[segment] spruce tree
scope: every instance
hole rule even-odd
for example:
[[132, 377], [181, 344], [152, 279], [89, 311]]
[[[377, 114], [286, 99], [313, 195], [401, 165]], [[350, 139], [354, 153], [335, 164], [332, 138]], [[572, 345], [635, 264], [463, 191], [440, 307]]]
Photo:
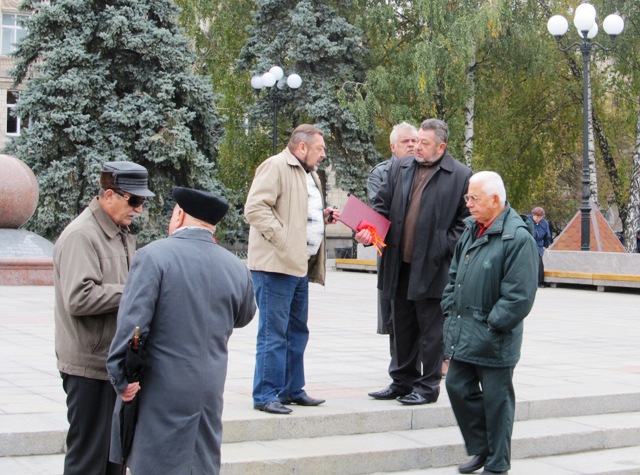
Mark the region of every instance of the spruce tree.
[[78, 215], [98, 191], [97, 179], [103, 163], [107, 161], [129, 160], [147, 167], [150, 175], [150, 187], [157, 195], [145, 205], [145, 217], [140, 236], [142, 242], [166, 235], [166, 218], [171, 207], [170, 191], [175, 185], [191, 186], [225, 195], [214, 175], [214, 167], [221, 130], [220, 120], [215, 109], [216, 99], [208, 80], [193, 73], [194, 58], [189, 42], [177, 25], [177, 9], [170, 0], [27, 0], [21, 8], [34, 13], [27, 22], [28, 34], [16, 47], [14, 81], [25, 86], [16, 109], [17, 116], [29, 119], [30, 125], [5, 149], [29, 165], [38, 178], [40, 186], [40, 204], [29, 225], [32, 230], [50, 239], [55, 239], [68, 222]]
[[[249, 38], [240, 55], [239, 67], [254, 74], [268, 71], [272, 65], [282, 66], [286, 75], [295, 72], [303, 78], [302, 87], [294, 92], [286, 89], [279, 93], [280, 112], [278, 119], [280, 124], [278, 149], [282, 148], [293, 128], [301, 123], [314, 123], [324, 130], [327, 147], [327, 161], [336, 172], [336, 184], [340, 189], [365, 197], [366, 179], [371, 166], [383, 159], [374, 146], [375, 131], [369, 118], [358, 117], [348, 105], [351, 96], [358, 93], [358, 86], [365, 78], [364, 61], [366, 50], [362, 43], [362, 32], [347, 21], [342, 13], [353, 7], [353, 1], [277, 0], [258, 0]], [[250, 113], [269, 132], [272, 121], [273, 107], [268, 97], [264, 95]]]

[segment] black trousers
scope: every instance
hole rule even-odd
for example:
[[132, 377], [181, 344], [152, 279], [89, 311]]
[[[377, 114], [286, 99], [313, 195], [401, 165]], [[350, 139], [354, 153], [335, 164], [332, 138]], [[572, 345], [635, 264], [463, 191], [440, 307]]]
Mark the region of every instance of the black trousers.
[[545, 281], [544, 280], [544, 273], [543, 256], [539, 254], [539, 260], [538, 279], [538, 285], [544, 285]]
[[112, 416], [117, 395], [109, 381], [98, 380], [61, 373], [64, 389], [67, 396], [67, 418], [70, 425], [66, 441], [67, 445], [64, 467], [64, 475], [120, 475], [119, 465], [109, 462], [109, 454]]
[[389, 373], [393, 381], [391, 386], [397, 391], [407, 393], [414, 391], [433, 402], [438, 399], [442, 377], [443, 347], [443, 325], [444, 319], [440, 306], [440, 299], [427, 299], [415, 301], [407, 299], [410, 270], [410, 264], [403, 263], [400, 270], [396, 295], [393, 302], [394, 310], [393, 318], [394, 342], [396, 361], [390, 365]]

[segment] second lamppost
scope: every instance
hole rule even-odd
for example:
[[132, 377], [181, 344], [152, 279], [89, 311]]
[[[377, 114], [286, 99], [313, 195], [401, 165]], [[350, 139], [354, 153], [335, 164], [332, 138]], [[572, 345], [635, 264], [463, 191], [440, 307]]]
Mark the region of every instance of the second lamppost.
[[292, 74], [285, 78], [283, 69], [278, 66], [273, 66], [269, 71], [260, 75], [256, 75], [251, 78], [251, 86], [257, 91], [267, 88], [273, 101], [273, 132], [272, 136], [273, 142], [273, 155], [277, 154], [277, 123], [278, 101], [278, 91], [283, 89], [288, 86], [291, 89], [296, 90], [302, 85], [302, 78], [297, 74]]
[[624, 30], [624, 20], [616, 14], [605, 17], [603, 24], [604, 31], [611, 37], [612, 46], [608, 48], [591, 40], [598, 34], [598, 26], [596, 22], [596, 10], [591, 4], [583, 3], [576, 8], [574, 16], [574, 24], [581, 39], [566, 47], [562, 47], [561, 40], [568, 29], [568, 21], [562, 15], [555, 15], [548, 20], [547, 27], [549, 32], [556, 38], [560, 50], [564, 52], [577, 47], [582, 53], [583, 63], [583, 166], [582, 189], [581, 221], [581, 250], [590, 251], [590, 181], [588, 152], [589, 108], [588, 100], [589, 88], [589, 68], [590, 52], [594, 46], [604, 51], [610, 51], [613, 47], [614, 39]]

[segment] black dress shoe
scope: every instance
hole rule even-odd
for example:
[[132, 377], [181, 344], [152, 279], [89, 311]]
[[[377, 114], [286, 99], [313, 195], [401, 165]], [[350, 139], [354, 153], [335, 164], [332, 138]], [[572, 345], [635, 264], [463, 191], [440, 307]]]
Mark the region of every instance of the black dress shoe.
[[324, 403], [326, 401], [322, 399], [316, 399], [306, 395], [297, 399], [289, 400], [281, 400], [280, 402], [283, 404], [296, 404], [302, 406], [317, 406]]
[[428, 399], [419, 394], [420, 393], [412, 392], [405, 396], [399, 397], [395, 399], [402, 404], [409, 405], [419, 405], [431, 403], [437, 401]]
[[[483, 467], [488, 456], [487, 454], [474, 455], [470, 460], [463, 464], [459, 465], [458, 469], [459, 473], [464, 474], [470, 474]], [[482, 472], [485, 473], [486, 471]]]
[[485, 469], [484, 471], [479, 474], [482, 475], [508, 475], [508, 471], [500, 472], [496, 472], [488, 470]]
[[395, 391], [390, 385], [382, 390], [368, 393], [368, 397], [369, 396], [375, 399], [382, 400], [391, 400], [406, 395], [406, 393]]
[[265, 405], [254, 405], [254, 409], [265, 412], [273, 414], [288, 414], [294, 411], [290, 409], [285, 407], [278, 401], [273, 401], [275, 402], [270, 402]]

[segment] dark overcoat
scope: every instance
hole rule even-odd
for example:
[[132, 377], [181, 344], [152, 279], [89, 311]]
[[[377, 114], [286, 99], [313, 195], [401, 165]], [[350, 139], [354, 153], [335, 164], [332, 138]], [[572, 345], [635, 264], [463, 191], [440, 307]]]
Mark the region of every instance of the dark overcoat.
[[[422, 300], [428, 298], [440, 298], [448, 279], [448, 270], [456, 243], [464, 229], [463, 221], [469, 214], [464, 198], [472, 172], [470, 168], [454, 159], [449, 153], [445, 152], [437, 167], [436, 171], [422, 193], [411, 267], [411, 271], [407, 299], [412, 300]], [[401, 242], [404, 222], [415, 171], [417, 165], [414, 157], [404, 157], [394, 162], [374, 201], [373, 208], [392, 222], [385, 240], [387, 245], [384, 249], [378, 279], [378, 287], [382, 292], [382, 298], [394, 299], [396, 291], [401, 260]]]
[[[256, 311], [252, 281], [247, 267], [232, 254], [214, 242], [212, 234], [208, 230], [186, 228], [139, 250], [134, 258], [119, 308], [117, 329], [107, 362], [107, 368], [113, 385], [120, 394], [128, 384], [124, 371], [124, 360], [127, 342], [134, 334], [135, 326], [139, 327], [147, 351], [146, 364], [139, 393], [139, 416], [128, 465], [134, 475], [154, 474], [175, 475], [219, 473], [222, 430], [221, 416], [228, 355], [227, 343], [234, 327], [242, 327], [250, 322]], [[120, 462], [119, 411], [122, 401], [119, 396], [113, 419], [111, 461]]]

